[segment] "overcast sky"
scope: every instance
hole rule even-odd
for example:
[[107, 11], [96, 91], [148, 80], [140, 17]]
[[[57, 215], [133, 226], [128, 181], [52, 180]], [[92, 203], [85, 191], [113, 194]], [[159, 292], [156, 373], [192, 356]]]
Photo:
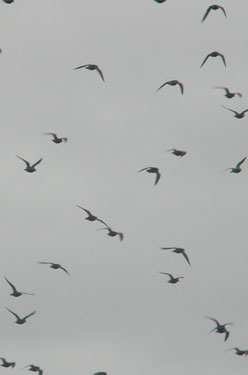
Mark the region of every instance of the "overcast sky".
[[[0, 368], [1, 374], [25, 374], [21, 367], [32, 363], [40, 366], [46, 375], [91, 375], [98, 371], [105, 371], [110, 375], [180, 375], [243, 375], [247, 373], [248, 359], [226, 350], [235, 347], [248, 350], [247, 255], [247, 204], [248, 162], [244, 163], [240, 174], [231, 174], [224, 168], [233, 167], [248, 154], [248, 117], [238, 120], [221, 105], [240, 111], [248, 108], [247, 69], [248, 64], [247, 39], [247, 2], [243, 0], [222, 0], [219, 4], [226, 8], [227, 20], [220, 10], [211, 12], [205, 22], [200, 23], [204, 13], [211, 3], [207, 0], [169, 0], [162, 5], [150, 0], [16, 0], [11, 4], [0, 3], [0, 31], [1, 151], [0, 185], [1, 195], [1, 302], [1, 357], [17, 362], [15, 370]], [[107, 236], [100, 223], [85, 221], [86, 214], [76, 204], [87, 208], [117, 231], [124, 232], [124, 241]], [[204, 316], [212, 316], [222, 323], [233, 322], [230, 337], [226, 343], [222, 334], [208, 333], [216, 325]], [[181, 255], [160, 251], [165, 246], [185, 247], [192, 264], [191, 268]], [[229, 100], [213, 86], [226, 86], [243, 93], [243, 97]], [[14, 324], [15, 318], [6, 310], [5, 306], [22, 315], [38, 310], [24, 325]], [[34, 292], [35, 296], [11, 297], [4, 275], [21, 291]], [[19, 155], [32, 163], [43, 157], [34, 174], [24, 172], [25, 164], [14, 156]], [[204, 57], [215, 49], [225, 55], [227, 67], [217, 58], [211, 59], [200, 69]], [[136, 171], [149, 166], [158, 167], [162, 175], [158, 185], [154, 186], [154, 175]], [[160, 84], [176, 78], [184, 84], [185, 94], [181, 95], [178, 87], [166, 86], [156, 93]], [[87, 63], [98, 64], [105, 77], [105, 84], [96, 71], [73, 69]], [[57, 262], [69, 270], [72, 277], [60, 270], [53, 270], [37, 261]], [[62, 137], [68, 137], [68, 143], [54, 144], [44, 132], [55, 132]], [[158, 272], [167, 272], [186, 278], [174, 285], [167, 283], [168, 277]], [[165, 151], [174, 147], [188, 152], [181, 159]]]

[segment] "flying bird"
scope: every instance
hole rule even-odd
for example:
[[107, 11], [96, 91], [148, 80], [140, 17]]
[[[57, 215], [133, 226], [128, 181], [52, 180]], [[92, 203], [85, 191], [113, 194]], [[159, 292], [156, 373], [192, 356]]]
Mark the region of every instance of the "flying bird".
[[95, 216], [88, 210], [78, 205], [75, 205], [79, 208], [85, 211], [88, 215], [85, 219], [85, 220], [94, 221], [98, 221], [102, 223], [106, 226], [108, 225], [103, 221]]
[[62, 141], [67, 142], [68, 140], [68, 138], [64, 137], [61, 138], [57, 137], [58, 136], [54, 133], [42, 133], [45, 135], [52, 135], [53, 137], [52, 141], [57, 144], [64, 142]]
[[236, 95], [240, 97], [242, 97], [242, 94], [237, 92], [230, 92], [230, 90], [226, 87], [213, 87], [216, 89], [221, 89], [225, 90], [225, 95], [223, 95], [229, 99], [233, 98]]
[[28, 365], [22, 368], [26, 368], [30, 367], [29, 368], [28, 370], [34, 372], [38, 372], [39, 375], [42, 375], [43, 374], [43, 370], [40, 369], [40, 367], [32, 364]]
[[30, 317], [36, 313], [36, 311], [34, 311], [31, 313], [27, 315], [22, 318], [20, 318], [17, 314], [6, 307], [7, 310], [15, 316], [17, 320], [16, 321], [15, 323], [18, 324], [23, 324], [27, 321], [25, 320]]
[[144, 168], [138, 171], [138, 173], [145, 170], [148, 173], [155, 173], [156, 175], [155, 181], [154, 184], [155, 185], [157, 184], [159, 180], [161, 175], [160, 174], [159, 169], [156, 167], [147, 167], [145, 168]]
[[36, 171], [35, 166], [39, 164], [42, 160], [42, 158], [32, 165], [30, 165], [30, 163], [21, 157], [16, 155], [16, 157], [20, 159], [25, 162], [26, 166], [27, 167], [23, 170], [25, 170], [30, 173], [31, 173]]
[[161, 272], [158, 273], [162, 274], [167, 275], [171, 278], [168, 280], [168, 283], [170, 283], [174, 284], [180, 281], [179, 280], [179, 279], [183, 279], [185, 277], [173, 277], [173, 275], [169, 273]]
[[92, 64], [84, 64], [86, 65], [79, 66], [73, 69], [75, 70], [83, 68], [85, 68], [92, 71], [95, 70], [98, 72], [101, 77], [103, 81], [105, 81], [103, 75], [102, 71], [99, 69], [98, 65]]
[[228, 350], [228, 351], [233, 350], [235, 350], [235, 354], [239, 356], [243, 356], [242, 355], [248, 356], [248, 350], [241, 350], [237, 347], [229, 349]]
[[216, 51], [212, 51], [214, 52], [209, 53], [205, 58], [202, 63], [200, 67], [201, 68], [205, 63], [208, 59], [210, 57], [215, 57], [220, 56], [225, 66], [226, 66], [226, 61], [224, 55]]
[[245, 157], [240, 161], [239, 161], [235, 167], [231, 168], [227, 168], [224, 170], [230, 170], [230, 173], [240, 173], [242, 170], [240, 166], [243, 164], [247, 157]]
[[12, 289], [14, 291], [9, 295], [16, 297], [18, 297], [22, 295], [22, 294], [31, 295], [35, 295], [32, 293], [21, 292], [17, 291], [16, 287], [4, 276], [4, 278], [8, 283]]
[[171, 250], [175, 253], [178, 254], [182, 254], [189, 265], [191, 265], [190, 261], [187, 254], [186, 253], [184, 248], [174, 247], [162, 247], [161, 250]]
[[8, 368], [9, 367], [14, 368], [16, 363], [14, 362], [9, 362], [4, 359], [6, 358], [0, 358], [2, 360], [2, 364], [0, 364], [0, 366]]
[[170, 152], [175, 155], [181, 157], [185, 156], [187, 152], [185, 151], [178, 150], [174, 148], [172, 149], [167, 150], [167, 152]]
[[37, 263], [42, 264], [49, 264], [50, 266], [50, 268], [57, 269], [61, 269], [69, 275], [70, 275], [68, 271], [63, 267], [59, 264], [50, 262], [42, 262], [40, 261]]
[[163, 3], [167, 0], [154, 0], [155, 2], [159, 3]]
[[119, 236], [121, 242], [122, 240], [123, 242], [124, 236], [124, 234], [120, 232], [113, 231], [109, 226], [105, 224], [106, 228], [101, 228], [97, 230], [108, 230], [108, 231], [107, 235], [111, 237]]
[[241, 112], [240, 113], [234, 110], [228, 108], [223, 105], [222, 106], [222, 107], [234, 113], [234, 117], [239, 118], [237, 119], [242, 119], [245, 115], [246, 112], [248, 112], [248, 109], [245, 110]]
[[209, 14], [211, 10], [218, 10], [218, 9], [222, 10], [222, 11], [226, 18], [227, 16], [225, 10], [223, 7], [216, 4], [209, 6], [205, 13], [201, 22], [204, 22], [207, 17]]
[[15, 1], [13, 0], [3, 0], [4, 3], [9, 4], [13, 3]]
[[107, 375], [107, 373], [105, 372], [98, 372], [94, 374], [92, 375]]
[[170, 80], [172, 81], [168, 81], [161, 85], [157, 90], [158, 91], [166, 85], [168, 84], [168, 85], [172, 86], [179, 85], [181, 92], [182, 96], [184, 92], [184, 87], [182, 83], [177, 80]]
[[224, 341], [227, 341], [228, 337], [229, 337], [230, 333], [228, 330], [227, 332], [226, 325], [233, 325], [233, 323], [226, 323], [222, 325], [215, 319], [207, 316], [206, 318], [211, 320], [215, 322], [216, 323], [216, 327], [209, 332], [210, 333], [215, 331], [216, 333], [225, 334]]

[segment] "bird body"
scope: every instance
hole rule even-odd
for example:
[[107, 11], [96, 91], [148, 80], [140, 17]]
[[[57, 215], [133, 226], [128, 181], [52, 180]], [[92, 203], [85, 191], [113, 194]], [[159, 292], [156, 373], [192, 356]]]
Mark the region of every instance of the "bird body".
[[9, 367], [14, 368], [16, 363], [14, 362], [9, 362], [4, 359], [6, 358], [0, 358], [2, 360], [2, 364], [0, 366], [7, 368]]
[[98, 72], [102, 80], [105, 81], [104, 78], [102, 71], [99, 69], [98, 65], [92, 64], [84, 64], [86, 65], [79, 66], [73, 69], [75, 70], [82, 69], [80, 68], [85, 68], [92, 71], [95, 70]]
[[201, 65], [200, 68], [205, 64], [209, 57], [216, 57], [220, 56], [222, 60], [224, 65], [226, 66], [226, 62], [225, 57], [224, 55], [216, 51], [214, 51], [210, 53], [206, 56]]
[[242, 119], [245, 115], [246, 112], [248, 112], [248, 109], [245, 110], [241, 112], [236, 112], [238, 111], [233, 110], [222, 105], [222, 107], [234, 113], [234, 117], [239, 118], [237, 119]]
[[170, 278], [168, 281], [168, 283], [177, 284], [175, 283], [179, 282], [179, 279], [183, 279], [185, 277], [173, 277], [173, 275], [169, 273], [161, 272], [158, 273], [163, 274], [164, 274], [169, 276]]
[[63, 142], [63, 141], [66, 142], [68, 141], [68, 138], [64, 137], [61, 138], [57, 137], [58, 136], [54, 133], [42, 133], [45, 135], [52, 135], [53, 137], [52, 141], [57, 144], [59, 144]]
[[145, 168], [144, 168], [138, 171], [138, 173], [145, 170], [148, 173], [155, 173], [156, 175], [155, 181], [154, 184], [155, 185], [157, 184], [159, 180], [161, 175], [160, 174], [159, 169], [156, 167], [147, 167]]
[[4, 3], [9, 4], [13, 3], [15, 1], [13, 0], [3, 0]]
[[157, 90], [158, 91], [166, 85], [168, 84], [168, 85], [172, 86], [179, 85], [181, 92], [182, 96], [184, 92], [184, 87], [182, 83], [177, 80], [170, 80], [172, 81], [168, 81], [161, 85]]
[[92, 221], [98, 221], [102, 223], [107, 226], [107, 224], [96, 216], [94, 215], [88, 210], [78, 205], [75, 205], [79, 208], [85, 211], [88, 215], [85, 219], [86, 220], [94, 222]]
[[42, 375], [43, 374], [43, 370], [40, 369], [40, 367], [32, 364], [26, 366], [23, 368], [28, 368], [29, 366], [29, 369], [27, 370], [34, 372], [38, 372], [39, 375]]
[[10, 310], [11, 309], [6, 308], [9, 312], [13, 314], [16, 318], [17, 319], [15, 323], [18, 324], [23, 324], [27, 321], [25, 320], [30, 317], [36, 313], [36, 311], [34, 311], [31, 313], [27, 315], [22, 318], [20, 318], [17, 314]]
[[207, 17], [209, 14], [211, 10], [218, 10], [218, 9], [222, 10], [222, 11], [226, 18], [227, 18], [227, 16], [224, 8], [223, 7], [216, 4], [212, 4], [214, 5], [209, 6], [206, 11], [203, 17], [201, 22], [204, 22]]
[[108, 230], [108, 231], [107, 235], [111, 237], [119, 236], [121, 242], [122, 240], [123, 242], [124, 236], [124, 234], [120, 232], [117, 232], [113, 230], [107, 225], [105, 223], [106, 228], [101, 228], [98, 230]]
[[54, 269], [58, 270], [56, 269], [61, 269], [69, 275], [70, 275], [68, 271], [63, 267], [59, 264], [50, 262], [41, 262], [40, 260], [39, 264], [46, 264], [50, 265], [50, 268]]
[[25, 170], [30, 173], [32, 173], [36, 171], [35, 166], [39, 164], [42, 160], [42, 158], [32, 165], [30, 165], [30, 163], [21, 157], [20, 156], [16, 156], [16, 157], [25, 162], [26, 166]]
[[228, 98], [229, 99], [230, 99], [236, 96], [236, 95], [240, 97], [242, 97], [242, 94], [237, 92], [230, 92], [230, 90], [226, 87], [214, 87], [217, 89], [221, 89], [225, 90], [225, 94], [224, 96]]
[[223, 325], [219, 323], [216, 319], [210, 317], [206, 317], [206, 318], [211, 320], [215, 322], [216, 323], [216, 327], [214, 329], [210, 331], [211, 332], [209, 333], [214, 332], [222, 334], [225, 334], [224, 341], [227, 341], [228, 337], [229, 337], [230, 333], [228, 330], [227, 332], [226, 325], [233, 325], [233, 323], [227, 323], [223, 324]]
[[237, 347], [233, 348], [228, 350], [235, 350], [235, 354], [239, 356], [246, 355], [244, 356], [248, 356], [248, 350], [241, 350]]
[[16, 297], [18, 297], [22, 295], [22, 294], [31, 295], [35, 295], [31, 293], [21, 292], [17, 291], [17, 290], [13, 284], [4, 276], [5, 279], [8, 283], [12, 289], [14, 291], [9, 295]]
[[167, 150], [167, 152], [170, 152], [176, 156], [182, 157], [186, 155], [187, 152], [185, 151], [178, 150], [174, 148], [172, 149]]
[[163, 250], [171, 250], [175, 253], [178, 254], [182, 254], [189, 265], [191, 265], [191, 264], [187, 255], [184, 248], [174, 247], [164, 247], [160, 249]]
[[230, 170], [230, 173], [236, 173], [236, 174], [241, 172], [242, 170], [240, 166], [242, 165], [247, 158], [248, 157], [244, 157], [241, 161], [240, 160], [234, 168], [228, 168], [225, 170]]

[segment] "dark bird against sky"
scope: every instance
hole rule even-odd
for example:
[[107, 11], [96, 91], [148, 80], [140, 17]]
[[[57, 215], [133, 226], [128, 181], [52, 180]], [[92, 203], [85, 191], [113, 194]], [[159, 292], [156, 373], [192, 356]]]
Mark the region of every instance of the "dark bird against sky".
[[174, 148], [172, 149], [167, 150], [167, 152], [170, 152], [176, 156], [182, 157], [186, 155], [187, 152], [185, 151], [178, 150]]
[[231, 168], [227, 168], [224, 170], [230, 170], [230, 173], [240, 173], [242, 170], [240, 166], [243, 164], [247, 157], [245, 157], [240, 161], [239, 161], [235, 167]]
[[52, 135], [53, 137], [52, 141], [57, 144], [64, 142], [62, 141], [67, 142], [68, 140], [68, 138], [64, 137], [61, 138], [57, 137], [58, 136], [54, 133], [42, 133], [45, 135]]
[[97, 230], [108, 230], [108, 231], [107, 235], [111, 237], [119, 236], [121, 242], [122, 240], [123, 242], [124, 236], [124, 234], [120, 232], [117, 232], [113, 230], [107, 225], [105, 223], [106, 228], [101, 228]]
[[222, 334], [225, 334], [224, 341], [227, 341], [228, 337], [229, 337], [230, 333], [228, 330], [227, 332], [226, 325], [233, 325], [233, 323], [227, 323], [223, 324], [223, 325], [219, 323], [216, 319], [210, 317], [206, 317], [206, 318], [211, 320], [215, 322], [216, 323], [216, 327], [209, 332], [209, 333], [214, 332]]
[[50, 262], [44, 262], [40, 261], [37, 263], [42, 264], [46, 264], [50, 265], [50, 268], [54, 269], [58, 270], [56, 269], [61, 269], [69, 275], [70, 275], [68, 271], [63, 267], [59, 264]]
[[22, 295], [22, 294], [31, 295], [35, 295], [32, 293], [21, 292], [17, 291], [17, 290], [13, 284], [4, 276], [4, 278], [10, 286], [11, 287], [13, 292], [9, 295], [16, 297], [18, 297]]
[[158, 91], [166, 85], [175, 86], [175, 85], [179, 85], [182, 96], [184, 92], [184, 87], [182, 83], [177, 80], [170, 80], [172, 81], [168, 81], [161, 85], [157, 90]]
[[105, 81], [103, 75], [102, 71], [101, 71], [97, 65], [93, 64], [84, 64], [86, 65], [79, 66], [73, 69], [75, 70], [82, 69], [80, 68], [85, 68], [92, 71], [95, 70], [98, 72], [101, 77], [103, 81]]
[[156, 175], [155, 181], [154, 184], [155, 185], [157, 184], [159, 180], [161, 175], [160, 174], [159, 169], [156, 167], [148, 167], [144, 168], [138, 171], [138, 173], [142, 171], [146, 171], [148, 173], [155, 173]]
[[166, 282], [174, 284], [180, 281], [178, 280], [180, 279], [184, 279], [184, 277], [173, 277], [173, 275], [169, 273], [161, 272], [158, 273], [162, 274], [167, 275], [171, 278]]
[[38, 375], [42, 375], [43, 374], [43, 370], [42, 370], [39, 368], [41, 367], [32, 364], [28, 365], [22, 368], [28, 368], [28, 370], [34, 372], [38, 372]]
[[20, 318], [17, 314], [6, 307], [7, 310], [17, 318], [15, 319], [17, 319], [15, 323], [18, 324], [23, 324], [27, 321], [25, 320], [30, 317], [36, 313], [36, 311], [34, 311], [31, 313], [27, 315], [22, 318]]
[[182, 254], [189, 265], [191, 265], [190, 261], [189, 260], [188, 255], [186, 253], [184, 248], [174, 247], [162, 247], [161, 250], [171, 250], [175, 253], [178, 254]]
[[2, 360], [2, 364], [1, 362], [0, 366], [8, 368], [9, 367], [14, 368], [16, 363], [14, 362], [10, 362], [6, 361], [6, 359], [1, 357], [0, 359]]
[[244, 356], [242, 355], [247, 356], [248, 356], [248, 350], [241, 350], [237, 347], [233, 347], [235, 348], [228, 349], [228, 351], [233, 350], [235, 350], [235, 354], [239, 356]]
[[25, 170], [30, 173], [34, 172], [36, 171], [35, 166], [39, 164], [42, 160], [42, 158], [32, 165], [30, 165], [30, 163], [21, 157], [16, 155], [16, 157], [20, 159], [25, 162], [26, 166]]
[[238, 119], [243, 119], [241, 118], [245, 117], [245, 113], [248, 112], [248, 109], [245, 110], [241, 112], [238, 112], [234, 110], [228, 108], [223, 105], [222, 106], [222, 107], [234, 113], [234, 117], [236, 117]]
[[85, 219], [85, 220], [94, 221], [98, 221], [102, 223], [107, 226], [107, 224], [103, 221], [97, 217], [93, 215], [90, 211], [78, 205], [75, 205], [79, 208], [85, 211], [88, 215]]
[[214, 51], [210, 53], [206, 56], [201, 65], [200, 68], [205, 64], [209, 57], [219, 57], [217, 56], [221, 57], [222, 60], [224, 65], [226, 66], [226, 61], [224, 55], [216, 51]]
[[205, 13], [201, 22], [204, 22], [207, 17], [209, 14], [211, 10], [218, 10], [218, 9], [222, 10], [222, 11], [226, 18], [227, 16], [225, 10], [223, 7], [216, 4], [209, 6]]
[[230, 92], [230, 90], [226, 87], [213, 87], [216, 89], [221, 89], [225, 90], [225, 94], [224, 96], [228, 98], [229, 99], [230, 99], [236, 96], [236, 95], [240, 97], [242, 97], [242, 94], [237, 92]]

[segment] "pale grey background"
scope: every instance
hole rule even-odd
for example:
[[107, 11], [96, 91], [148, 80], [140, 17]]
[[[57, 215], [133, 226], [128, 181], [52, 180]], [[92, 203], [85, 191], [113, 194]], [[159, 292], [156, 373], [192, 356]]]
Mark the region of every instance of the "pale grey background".
[[[244, 163], [242, 173], [238, 175], [223, 172], [223, 168], [231, 167], [248, 154], [248, 119], [236, 120], [221, 104], [239, 110], [248, 109], [247, 94], [247, 3], [243, 0], [224, 0], [218, 3], [226, 8], [227, 20], [220, 11], [212, 12], [202, 25], [201, 19], [210, 2], [206, 0], [169, 0], [162, 5], [150, 0], [17, 0], [12, 4], [0, 4], [0, 46], [3, 52], [0, 57], [1, 137], [1, 272], [21, 290], [37, 294], [16, 299], [9, 296], [10, 289], [2, 276], [1, 289], [1, 356], [18, 363], [14, 370], [0, 368], [1, 374], [25, 374], [20, 368], [29, 363], [37, 364], [48, 374], [75, 374], [90, 375], [99, 370], [106, 371], [110, 375], [138, 374], [151, 375], [243, 375], [247, 372], [248, 360], [225, 350], [236, 346], [248, 350], [247, 324], [247, 200], [248, 164]], [[106, 236], [105, 231], [96, 231], [103, 225], [84, 221], [85, 214], [74, 205], [85, 206], [108, 223], [113, 229], [125, 233], [124, 241]], [[208, 334], [215, 324], [205, 319], [205, 315], [213, 316], [221, 322], [234, 321], [229, 340], [224, 344], [223, 335]], [[161, 246], [181, 246], [186, 248], [192, 263], [191, 269], [181, 255], [159, 251]], [[22, 326], [15, 325], [13, 316], [5, 310], [5, 305], [22, 315], [37, 309], [37, 313]], [[144, 173], [137, 174], [137, 170], [149, 166], [159, 166], [162, 176], [158, 186], [153, 186], [154, 176]], [[16, 158], [17, 154], [33, 162], [44, 157], [35, 174], [23, 172], [25, 164]], [[181, 96], [178, 87], [167, 87], [156, 93], [161, 83], [176, 78], [185, 84], [185, 95]], [[107, 83], [102, 82], [97, 72], [72, 69], [86, 63], [99, 64]], [[200, 69], [203, 58], [215, 49], [226, 56], [227, 68], [217, 59], [211, 59]], [[220, 84], [244, 94], [243, 98], [226, 99], [221, 90], [212, 90]], [[38, 261], [59, 262], [71, 272], [72, 280], [64, 272], [40, 265]], [[41, 133], [49, 131], [69, 138], [68, 143], [57, 145]], [[160, 271], [169, 272], [186, 278], [176, 285], [170, 285]], [[181, 160], [164, 151], [173, 147], [189, 151]]]

